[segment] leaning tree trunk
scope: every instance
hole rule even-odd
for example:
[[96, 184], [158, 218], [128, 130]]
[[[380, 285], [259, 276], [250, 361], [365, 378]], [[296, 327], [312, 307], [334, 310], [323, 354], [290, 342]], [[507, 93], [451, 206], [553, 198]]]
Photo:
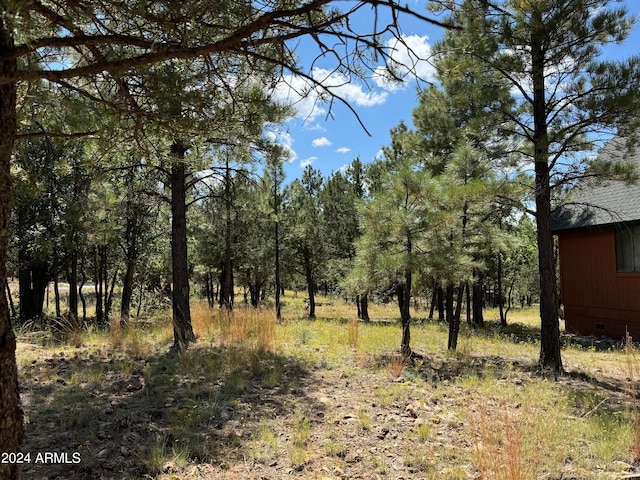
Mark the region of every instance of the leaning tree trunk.
[[171, 171], [171, 190], [172, 232], [171, 236], [173, 292], [172, 296], [174, 339], [174, 348], [178, 350], [184, 350], [190, 343], [195, 341], [195, 336], [192, 327], [190, 315], [189, 294], [188, 259], [187, 248], [186, 213], [186, 169], [184, 161], [184, 155], [187, 149], [180, 141], [175, 141], [170, 148], [173, 157], [173, 165]]
[[[0, 436], [0, 452], [20, 452], [24, 436], [23, 417], [19, 393], [16, 354], [16, 340], [11, 323], [6, 296], [0, 294], [0, 417], [1, 421]], [[9, 238], [12, 193], [10, 171], [10, 163], [16, 131], [16, 83], [1, 83], [0, 88], [0, 279], [5, 279], [7, 272], [6, 266]], [[11, 54], [14, 47], [13, 40], [7, 29], [4, 18], [0, 18], [0, 51], [4, 52], [0, 60], [0, 73], [4, 78], [11, 77], [17, 70], [16, 56]], [[20, 479], [20, 465], [16, 463], [0, 463], [0, 480]]]
[[429, 313], [428, 317], [429, 319], [433, 319], [436, 303], [437, 305], [438, 295], [438, 282], [434, 280], [432, 296]]
[[[108, 290], [107, 295], [105, 299], [105, 318], [109, 319], [111, 312], [113, 302], [113, 298], [115, 286], [119, 270], [117, 265], [112, 275], [110, 286]], [[106, 265], [105, 270], [106, 272]]]
[[5, 279], [5, 284], [7, 299], [9, 304], [11, 315], [12, 317], [16, 315], [16, 312], [12, 297], [12, 293], [10, 287], [8, 279]]

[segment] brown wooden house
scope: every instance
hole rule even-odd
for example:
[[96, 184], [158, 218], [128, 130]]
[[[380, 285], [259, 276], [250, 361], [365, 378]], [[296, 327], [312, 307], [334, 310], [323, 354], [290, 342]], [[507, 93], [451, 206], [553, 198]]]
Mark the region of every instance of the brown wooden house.
[[[624, 338], [627, 331], [636, 341], [640, 340], [640, 185], [630, 185], [622, 182], [611, 181], [602, 183], [584, 182], [574, 192], [569, 202], [560, 209], [553, 221], [553, 227], [558, 240], [560, 273], [560, 298], [563, 305], [567, 331], [584, 335], [608, 336], [619, 339]], [[625, 157], [626, 148], [622, 140], [614, 139], [601, 151], [601, 158], [615, 161], [625, 156], [624, 160], [640, 163], [640, 151]]]

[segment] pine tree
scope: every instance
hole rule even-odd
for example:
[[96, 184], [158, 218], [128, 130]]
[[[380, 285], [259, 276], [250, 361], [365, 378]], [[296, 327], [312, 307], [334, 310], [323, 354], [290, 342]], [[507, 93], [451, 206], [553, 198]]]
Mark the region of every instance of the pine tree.
[[640, 68], [640, 59], [634, 58], [618, 62], [597, 60], [604, 45], [625, 40], [634, 22], [624, 8], [612, 8], [609, 0], [556, 0], [533, 2], [468, 0], [458, 2], [438, 1], [444, 9], [453, 8], [453, 19], [466, 27], [459, 32], [462, 51], [474, 58], [482, 61], [486, 68], [496, 73], [515, 90], [513, 108], [498, 108], [513, 126], [503, 134], [518, 139], [513, 147], [534, 169], [535, 215], [536, 221], [541, 295], [540, 300], [541, 334], [540, 365], [555, 372], [562, 372], [551, 217], [556, 201], [554, 186], [563, 184], [564, 172], [575, 178], [587, 167], [588, 153], [594, 149], [599, 138], [620, 132], [632, 136], [638, 123]]

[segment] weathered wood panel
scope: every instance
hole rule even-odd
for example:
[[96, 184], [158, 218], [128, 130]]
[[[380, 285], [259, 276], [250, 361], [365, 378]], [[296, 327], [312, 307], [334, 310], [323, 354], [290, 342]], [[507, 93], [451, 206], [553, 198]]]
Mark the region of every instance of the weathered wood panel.
[[564, 232], [558, 236], [560, 261], [561, 293], [565, 310], [566, 330], [587, 335], [606, 335], [615, 338], [623, 338], [627, 329], [634, 338], [640, 340], [640, 273], [616, 273], [614, 230], [610, 229], [574, 232]]

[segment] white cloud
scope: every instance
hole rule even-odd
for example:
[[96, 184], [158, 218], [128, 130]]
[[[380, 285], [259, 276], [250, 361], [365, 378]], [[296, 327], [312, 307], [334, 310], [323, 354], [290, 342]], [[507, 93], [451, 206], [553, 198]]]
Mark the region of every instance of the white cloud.
[[368, 107], [379, 105], [385, 103], [388, 95], [386, 92], [379, 92], [367, 91], [362, 85], [358, 85], [353, 78], [349, 78], [338, 72], [328, 70], [319, 68], [315, 68], [313, 72], [314, 79], [317, 80], [332, 93], [357, 106]]
[[331, 146], [332, 142], [327, 138], [323, 136], [315, 139], [312, 142], [312, 146], [315, 147], [322, 147]]
[[309, 83], [305, 78], [287, 75], [275, 86], [274, 95], [275, 100], [291, 105], [295, 110], [295, 117], [300, 118], [306, 121], [313, 123], [317, 117], [326, 113], [325, 109], [321, 104], [318, 93]]
[[317, 160], [318, 158], [314, 156], [312, 156], [302, 160], [300, 163], [300, 167], [305, 168], [313, 163], [313, 162]]
[[327, 103], [332, 95], [339, 97], [354, 106], [363, 107], [370, 107], [386, 103], [388, 93], [383, 91], [371, 91], [361, 84], [354, 78], [350, 78], [339, 72], [316, 67], [312, 70], [311, 75], [316, 84], [304, 78], [291, 75], [287, 75], [276, 85], [273, 94], [275, 100], [292, 105], [295, 110], [295, 116], [310, 124], [313, 129], [317, 117], [327, 114]]
[[347, 153], [351, 151], [351, 149], [347, 147], [341, 147], [337, 149], [336, 150], [337, 153], [341, 153], [343, 154]]
[[346, 174], [348, 171], [351, 165], [352, 164], [344, 164], [338, 169], [342, 174]]
[[378, 87], [382, 88], [389, 91], [394, 91], [399, 89], [406, 85], [406, 79], [418, 79], [424, 81], [435, 81], [435, 69], [432, 63], [432, 50], [431, 46], [428, 42], [428, 36], [410, 35], [406, 36], [402, 35], [400, 39], [394, 38], [389, 40], [386, 45], [390, 58], [388, 63], [395, 76], [402, 80], [400, 84], [390, 72], [388, 68], [381, 66], [375, 70], [374, 80]]
[[274, 126], [274, 128], [267, 131], [265, 135], [269, 141], [276, 143], [281, 145], [285, 151], [287, 155], [286, 161], [290, 163], [295, 161], [298, 157], [297, 152], [293, 148], [293, 144], [294, 140], [289, 132], [284, 131], [279, 129]]

